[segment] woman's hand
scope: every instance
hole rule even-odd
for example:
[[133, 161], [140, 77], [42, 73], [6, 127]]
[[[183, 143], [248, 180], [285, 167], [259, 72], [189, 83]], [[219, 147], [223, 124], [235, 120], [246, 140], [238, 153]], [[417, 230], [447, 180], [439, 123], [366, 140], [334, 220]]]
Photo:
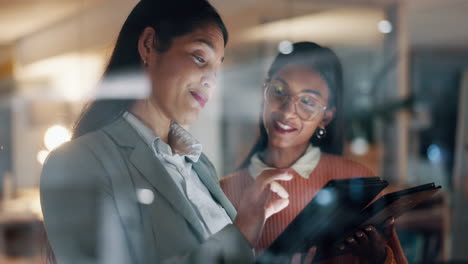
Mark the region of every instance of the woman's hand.
[[367, 264], [376, 263], [384, 263], [386, 259], [387, 255], [387, 249], [386, 244], [391, 235], [394, 233], [394, 218], [389, 218], [385, 223], [384, 228], [382, 233], [373, 226], [371, 225], [365, 227], [364, 229], [356, 231], [353, 236], [349, 236], [341, 246], [340, 244], [340, 250], [344, 250], [349, 249], [353, 255], [360, 257], [362, 263], [369, 263]]
[[[240, 202], [237, 215], [234, 223], [237, 227], [250, 243], [253, 248], [257, 243], [261, 233], [266, 219], [272, 215], [284, 209], [289, 203], [289, 195], [285, 189], [276, 181], [286, 181], [292, 179], [291, 169], [276, 169], [272, 170], [265, 170], [257, 178], [253, 184], [246, 189]], [[271, 197], [272, 192], [276, 193], [281, 198], [273, 199]]]
[[290, 263], [293, 264], [312, 264], [315, 257], [317, 249], [317, 247], [313, 246], [315, 247], [310, 248], [304, 258], [303, 255], [299, 253], [298, 253], [294, 255], [293, 256]]

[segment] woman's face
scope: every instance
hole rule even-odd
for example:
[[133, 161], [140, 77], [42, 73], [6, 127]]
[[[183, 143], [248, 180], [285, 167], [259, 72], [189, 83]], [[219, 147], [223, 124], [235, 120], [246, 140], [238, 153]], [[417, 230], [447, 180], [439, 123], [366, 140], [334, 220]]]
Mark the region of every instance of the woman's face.
[[[268, 135], [268, 143], [269, 147], [282, 148], [300, 147], [308, 144], [317, 127], [323, 127], [327, 125], [333, 117], [334, 109], [321, 111], [311, 120], [304, 120], [303, 113], [301, 118], [296, 110], [300, 108], [301, 101], [288, 99], [283, 103], [271, 103], [265, 102], [264, 106], [263, 115], [264, 125]], [[299, 65], [288, 64], [273, 75], [270, 80], [270, 87], [274, 86], [275, 90], [283, 95], [297, 95], [317, 102], [317, 105], [327, 106], [329, 95], [329, 91], [326, 83], [318, 72], [308, 67]]]
[[175, 121], [181, 125], [189, 125], [197, 120], [199, 112], [211, 98], [216, 87], [216, 75], [221, 65], [224, 58], [224, 38], [219, 28], [215, 25], [209, 24], [198, 29], [193, 32], [173, 39], [169, 49], [164, 52], [152, 52], [147, 62], [147, 72], [150, 78], [152, 89], [151, 102], [167, 119]]

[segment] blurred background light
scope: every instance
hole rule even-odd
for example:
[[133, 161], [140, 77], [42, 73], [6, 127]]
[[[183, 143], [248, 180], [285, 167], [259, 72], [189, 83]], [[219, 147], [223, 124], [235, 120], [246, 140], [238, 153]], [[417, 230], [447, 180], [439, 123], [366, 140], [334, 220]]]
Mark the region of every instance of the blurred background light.
[[283, 54], [289, 54], [293, 52], [293, 46], [291, 42], [287, 40], [284, 40], [280, 42], [278, 46], [278, 51]]
[[40, 150], [37, 154], [37, 161], [42, 165], [43, 165], [45, 161], [49, 154], [49, 151], [45, 150]]
[[62, 126], [58, 125], [54, 125], [47, 130], [44, 136], [44, 143], [48, 150], [51, 151], [62, 144], [70, 140], [71, 139], [71, 135], [70, 131]]
[[137, 197], [139, 202], [143, 204], [150, 204], [153, 202], [154, 198], [154, 194], [151, 190], [147, 189], [137, 189]]
[[365, 138], [361, 137], [357, 137], [353, 139], [351, 143], [351, 152], [357, 155], [362, 155], [366, 154], [369, 150], [369, 144], [367, 140]]
[[292, 42], [309, 40], [326, 45], [338, 44], [341, 45], [368, 45], [380, 43], [382, 39], [382, 35], [375, 30], [375, 25], [385, 18], [383, 11], [377, 8], [356, 7], [354, 8], [341, 8], [285, 19], [281, 19], [251, 27], [245, 31], [241, 37], [242, 42], [269, 41], [275, 41], [279, 42], [284, 40], [285, 32], [287, 31], [288, 40]]
[[428, 147], [427, 152], [427, 156], [429, 160], [433, 163], [437, 163], [441, 161], [442, 159], [442, 154], [441, 150], [439, 146], [435, 144], [432, 144]]
[[387, 20], [380, 20], [378, 24], [378, 30], [382, 33], [386, 34], [391, 33], [393, 28], [391, 23]]
[[317, 198], [317, 203], [323, 206], [325, 206], [329, 204], [333, 201], [334, 197], [334, 195], [331, 190], [326, 189], [322, 189], [317, 195], [316, 200]]
[[[92, 96], [99, 81], [101, 79], [105, 64], [105, 56], [96, 52], [73, 52], [55, 56], [25, 65], [18, 65], [15, 69], [15, 76], [18, 76], [18, 87], [21, 91], [23, 95], [27, 94], [43, 98], [51, 98], [74, 102], [79, 102], [87, 99]], [[30, 87], [35, 83], [37, 87]]]

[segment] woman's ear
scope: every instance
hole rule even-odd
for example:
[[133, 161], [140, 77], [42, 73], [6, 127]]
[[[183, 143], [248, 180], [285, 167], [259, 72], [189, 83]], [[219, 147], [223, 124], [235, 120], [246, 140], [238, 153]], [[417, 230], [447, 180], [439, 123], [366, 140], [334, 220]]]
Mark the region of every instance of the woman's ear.
[[155, 47], [156, 34], [155, 30], [151, 27], [146, 27], [142, 33], [140, 35], [138, 42], [138, 49], [141, 60], [143, 64], [143, 65], [147, 66], [152, 55], [156, 52]]
[[320, 123], [320, 127], [325, 127], [333, 120], [336, 110], [336, 108], [334, 107], [330, 109], [326, 109], [324, 113], [323, 117]]

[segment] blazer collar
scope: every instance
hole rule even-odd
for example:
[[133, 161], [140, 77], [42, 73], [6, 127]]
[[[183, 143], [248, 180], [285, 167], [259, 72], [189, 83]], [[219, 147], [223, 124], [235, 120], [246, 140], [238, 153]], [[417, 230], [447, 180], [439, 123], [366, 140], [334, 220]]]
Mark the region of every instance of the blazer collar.
[[204, 229], [199, 220], [194, 209], [190, 206], [189, 202], [181, 192], [163, 165], [155, 156], [149, 147], [138, 134], [123, 118], [120, 118], [103, 129], [119, 146], [133, 149], [129, 155], [129, 160], [140, 173], [155, 189], [159, 193], [172, 205], [174, 209], [178, 211], [197, 232], [199, 239], [203, 238]]
[[[120, 117], [119, 119], [103, 128], [103, 129], [114, 141], [118, 146], [133, 149], [129, 157], [130, 161], [135, 167], [148, 181], [193, 227], [197, 231], [200, 238], [203, 238], [204, 229], [194, 209], [190, 206], [189, 202], [176, 185], [161, 162], [155, 156], [149, 147], [127, 121]], [[216, 201], [222, 205], [225, 209], [230, 218], [234, 221], [237, 212], [220, 187], [216, 175], [210, 175], [210, 171], [205, 163], [206, 157], [202, 154], [201, 158], [193, 164], [193, 168], [212, 195]]]
[[210, 175], [210, 171], [208, 170], [206, 165], [203, 164], [203, 162], [206, 158], [203, 154], [199, 162], [193, 163], [193, 168], [197, 173], [204, 184], [210, 192], [214, 199], [223, 207], [230, 218], [233, 222], [236, 215], [236, 211], [234, 207], [222, 190], [217, 179], [217, 175]]
[[142, 140], [138, 134], [131, 126], [126, 120], [121, 117], [120, 116], [117, 120], [111, 123], [103, 128], [104, 132], [108, 134], [114, 141], [118, 146], [134, 148], [138, 142]]

